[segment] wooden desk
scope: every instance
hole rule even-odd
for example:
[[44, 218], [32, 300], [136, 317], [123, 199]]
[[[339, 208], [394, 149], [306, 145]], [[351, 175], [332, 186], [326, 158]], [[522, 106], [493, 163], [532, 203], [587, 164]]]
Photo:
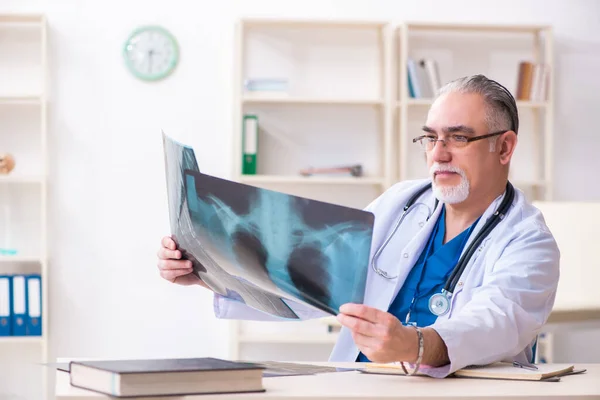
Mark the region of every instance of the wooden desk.
[[[203, 400], [246, 399], [250, 400], [265, 399], [319, 400], [408, 398], [433, 400], [438, 399], [476, 398], [495, 399], [518, 399], [587, 398], [600, 398], [600, 364], [577, 364], [576, 369], [586, 368], [587, 373], [563, 377], [560, 382], [511, 381], [456, 378], [437, 379], [425, 377], [415, 377], [363, 374], [355, 371], [318, 374], [318, 375], [264, 378], [263, 382], [266, 389], [265, 393], [190, 396], [159, 398], [173, 400]], [[99, 394], [71, 387], [67, 372], [58, 371], [56, 378], [56, 400], [79, 400], [110, 399]], [[342, 367], [351, 367], [355, 364], [326, 364]], [[150, 400], [160, 400], [157, 396]]]

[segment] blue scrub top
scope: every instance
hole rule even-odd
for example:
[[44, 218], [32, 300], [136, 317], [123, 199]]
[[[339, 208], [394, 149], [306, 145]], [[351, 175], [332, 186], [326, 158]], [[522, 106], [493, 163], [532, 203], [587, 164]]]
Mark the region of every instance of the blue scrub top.
[[[441, 292], [447, 279], [458, 262], [463, 249], [470, 235], [478, 220], [460, 234], [444, 245], [443, 240], [445, 233], [445, 205], [442, 210], [426, 246], [417, 262], [410, 272], [401, 289], [387, 311], [392, 313], [404, 324], [415, 324], [420, 327], [428, 326], [434, 323], [437, 317], [429, 311], [429, 298], [435, 293]], [[360, 352], [357, 360], [359, 362], [369, 362], [368, 358]], [[410, 316], [407, 322], [406, 318], [410, 310]]]

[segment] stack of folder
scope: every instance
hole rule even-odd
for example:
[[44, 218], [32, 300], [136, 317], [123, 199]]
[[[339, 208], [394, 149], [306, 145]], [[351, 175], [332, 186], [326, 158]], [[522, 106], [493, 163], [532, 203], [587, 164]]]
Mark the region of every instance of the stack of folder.
[[41, 336], [42, 332], [41, 319], [42, 315], [41, 278], [40, 274], [17, 274], [15, 275], [0, 275], [0, 336]]

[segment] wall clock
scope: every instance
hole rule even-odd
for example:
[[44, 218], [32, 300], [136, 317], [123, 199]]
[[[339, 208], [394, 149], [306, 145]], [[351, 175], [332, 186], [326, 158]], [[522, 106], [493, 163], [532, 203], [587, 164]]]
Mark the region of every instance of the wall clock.
[[133, 31], [127, 39], [124, 45], [123, 53], [126, 65], [131, 73], [139, 79], [147, 81], [155, 81], [165, 78], [171, 74], [177, 65], [179, 58], [179, 50], [177, 41], [172, 34], [165, 29], [159, 26], [143, 26]]

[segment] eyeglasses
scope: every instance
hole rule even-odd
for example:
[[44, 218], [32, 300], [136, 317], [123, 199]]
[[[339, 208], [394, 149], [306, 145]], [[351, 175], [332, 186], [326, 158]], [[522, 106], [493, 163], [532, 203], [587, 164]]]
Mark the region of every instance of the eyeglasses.
[[413, 143], [418, 143], [425, 151], [432, 151], [437, 141], [444, 142], [445, 147], [450, 149], [466, 147], [468, 143], [479, 140], [503, 134], [510, 130], [504, 130], [500, 131], [478, 136], [470, 137], [458, 134], [452, 134], [443, 139], [439, 139], [432, 135], [422, 135], [413, 139]]

